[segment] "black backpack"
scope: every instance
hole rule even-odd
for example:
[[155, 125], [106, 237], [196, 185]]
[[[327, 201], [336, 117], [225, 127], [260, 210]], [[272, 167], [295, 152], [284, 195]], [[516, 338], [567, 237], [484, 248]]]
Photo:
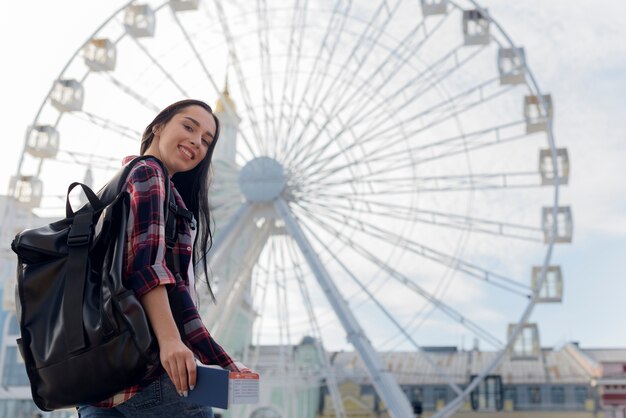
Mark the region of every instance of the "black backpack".
[[[138, 162], [151, 157], [161, 165], [166, 180], [166, 208], [167, 264], [179, 281], [177, 257], [173, 257], [172, 250], [176, 237], [176, 214], [190, 218], [191, 213], [175, 205], [166, 168], [155, 157], [143, 156], [135, 159], [122, 168], [97, 195], [85, 185], [78, 183], [70, 184], [66, 206], [66, 218], [42, 227], [23, 231], [16, 236], [11, 246], [18, 257], [16, 304], [21, 336], [17, 343], [25, 363], [34, 402], [43, 410], [52, 410], [99, 402], [138, 382], [160, 364], [158, 347], [142, 305], [132, 290], [125, 288], [122, 282], [122, 271], [126, 231], [129, 209], [129, 194], [123, 189], [130, 170]], [[74, 213], [69, 202], [69, 192], [80, 184], [90, 202]], [[180, 318], [174, 317], [181, 331]]]

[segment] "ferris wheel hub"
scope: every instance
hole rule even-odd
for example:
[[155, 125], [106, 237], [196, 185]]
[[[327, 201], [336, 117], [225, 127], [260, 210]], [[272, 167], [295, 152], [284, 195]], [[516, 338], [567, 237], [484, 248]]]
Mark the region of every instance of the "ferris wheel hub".
[[262, 202], [270, 202], [280, 196], [285, 187], [287, 180], [282, 165], [275, 160], [269, 157], [257, 157], [247, 163], [242, 169], [239, 175], [238, 183], [241, 191], [249, 202], [261, 203]]

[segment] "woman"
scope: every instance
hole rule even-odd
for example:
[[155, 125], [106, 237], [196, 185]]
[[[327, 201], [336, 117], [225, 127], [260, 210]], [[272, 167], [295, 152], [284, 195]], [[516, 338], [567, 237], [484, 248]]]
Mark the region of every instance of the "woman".
[[[210, 220], [207, 193], [207, 185], [211, 160], [219, 134], [219, 121], [207, 104], [196, 100], [184, 100], [171, 105], [159, 113], [144, 131], [141, 144], [141, 154], [154, 156], [166, 167], [167, 173], [151, 158], [135, 164], [129, 175], [126, 188], [130, 195], [130, 218], [128, 224], [124, 272], [125, 285], [133, 289], [141, 300], [159, 345], [161, 366], [137, 385], [95, 405], [78, 406], [80, 418], [105, 417], [213, 417], [211, 408], [193, 405], [182, 400], [194, 387], [196, 380], [195, 356], [204, 364], [216, 364], [232, 371], [250, 371], [239, 363], [235, 363], [223, 349], [214, 341], [201, 321], [192, 296], [194, 287], [194, 267], [201, 259], [208, 285], [208, 279], [205, 255], [211, 242]], [[190, 222], [178, 217], [176, 223], [177, 239], [173, 252], [178, 259], [180, 278], [178, 285], [175, 275], [166, 263], [166, 248], [164, 207], [166, 174], [171, 176], [171, 190], [178, 206], [189, 210], [195, 218]], [[179, 332], [175, 318], [182, 324], [183, 331]], [[135, 158], [125, 157], [124, 164]]]

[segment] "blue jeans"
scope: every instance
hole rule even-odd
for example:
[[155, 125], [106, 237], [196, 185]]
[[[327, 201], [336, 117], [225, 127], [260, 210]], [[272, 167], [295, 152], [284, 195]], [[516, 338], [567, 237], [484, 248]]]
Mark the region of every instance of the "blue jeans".
[[164, 417], [162, 418], [182, 417], [205, 418], [213, 418], [213, 413], [211, 408], [206, 406], [196, 405], [186, 402], [183, 398], [179, 396], [174, 385], [169, 378], [166, 372], [160, 378], [147, 386], [127, 401], [113, 408], [100, 408], [89, 405], [82, 405], [77, 407], [78, 413], [80, 418], [102, 418], [119, 417], [132, 418], [136, 417], [153, 418]]

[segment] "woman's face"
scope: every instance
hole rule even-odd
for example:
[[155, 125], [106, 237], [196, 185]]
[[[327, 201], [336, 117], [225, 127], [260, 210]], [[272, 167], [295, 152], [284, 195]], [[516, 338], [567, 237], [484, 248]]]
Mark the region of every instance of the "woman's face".
[[193, 105], [185, 108], [175, 115], [165, 125], [158, 125], [153, 128], [154, 137], [145, 154], [155, 156], [163, 162], [169, 171], [170, 176], [178, 172], [185, 172], [193, 169], [204, 159], [213, 140], [216, 130], [216, 124], [213, 116], [200, 106]]

